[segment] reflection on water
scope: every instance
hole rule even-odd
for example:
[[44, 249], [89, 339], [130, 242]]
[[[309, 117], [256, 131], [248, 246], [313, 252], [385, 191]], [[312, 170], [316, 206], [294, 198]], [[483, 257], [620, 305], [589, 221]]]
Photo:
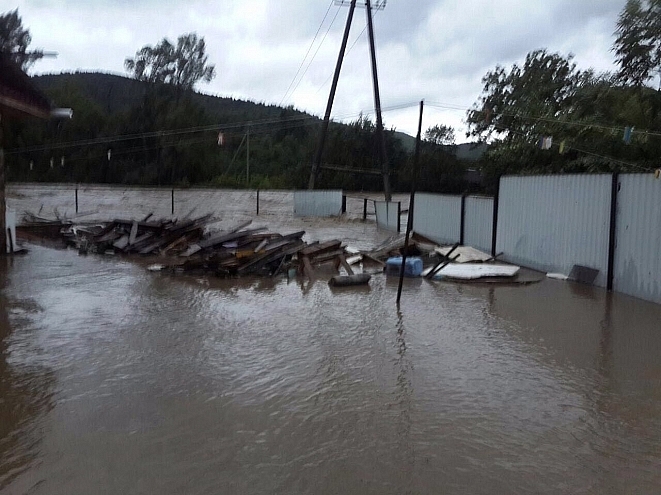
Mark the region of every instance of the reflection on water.
[[[15, 494], [262, 493], [305, 494], [333, 493], [362, 494], [438, 493], [457, 494], [584, 494], [659, 493], [661, 481], [661, 307], [589, 287], [549, 280], [526, 287], [461, 285], [406, 279], [400, 308], [395, 305], [397, 282], [375, 274], [369, 287], [330, 288], [324, 280], [273, 278], [229, 280], [156, 274], [119, 258], [90, 256], [32, 246], [29, 256], [16, 259], [2, 273], [0, 315], [0, 492]], [[340, 224], [341, 230], [358, 239], [366, 225]]]
[[[0, 491], [11, 483], [13, 479], [28, 469], [37, 458], [42, 435], [40, 431], [39, 420], [52, 408], [53, 402], [52, 397], [53, 375], [47, 370], [35, 363], [31, 365], [13, 364], [10, 348], [19, 344], [20, 338], [14, 339], [13, 331], [21, 332], [22, 314], [33, 309], [29, 301], [23, 302], [9, 301], [6, 295], [7, 277], [9, 260], [0, 258]], [[13, 316], [10, 322], [10, 312]]]

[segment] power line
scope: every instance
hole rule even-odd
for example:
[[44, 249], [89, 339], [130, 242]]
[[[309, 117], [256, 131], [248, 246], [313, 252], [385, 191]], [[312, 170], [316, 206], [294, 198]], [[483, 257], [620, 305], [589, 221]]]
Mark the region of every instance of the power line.
[[294, 77], [290, 83], [285, 93], [278, 106], [281, 106], [283, 102], [286, 98], [288, 94], [307, 58], [313, 46], [329, 13], [333, 5], [333, 0], [331, 1], [325, 14], [304, 57], [299, 66]]
[[[621, 132], [626, 126], [615, 127], [597, 123], [590, 123], [580, 122], [558, 119], [554, 119], [546, 117], [539, 117], [518, 113], [498, 112], [499, 115], [527, 120], [537, 121], [578, 127], [582, 127], [588, 129], [598, 129], [613, 132]], [[482, 110], [435, 102], [431, 102], [427, 105], [436, 108], [460, 111], [465, 112], [470, 111], [474, 111], [478, 113], [486, 113], [486, 110]], [[661, 133], [653, 131], [636, 129], [633, 133], [647, 136], [656, 137], [661, 137]]]
[[[367, 30], [367, 23], [361, 31], [347, 51], [345, 57], [349, 54]], [[333, 76], [332, 72], [319, 88], [315, 94], [317, 94], [326, 86]], [[372, 15], [374, 19], [381, 9], [379, 9]], [[385, 2], [383, 2], [382, 5], [385, 6]]]
[[292, 91], [290, 96], [293, 96], [304, 77], [307, 73], [311, 65], [319, 51], [331, 29], [340, 12], [340, 8], [338, 8], [335, 15], [314, 54], [300, 78], [298, 82]]
[[[577, 148], [570, 145], [565, 145], [564, 150], [572, 150], [580, 153], [598, 158], [614, 163], [637, 169], [646, 172], [651, 172], [655, 169], [651, 167], [646, 167], [621, 160], [589, 151]], [[506, 129], [503, 124], [497, 125], [497, 124], [493, 127], [501, 127], [513, 133], [528, 138], [531, 137], [523, 132]], [[560, 149], [561, 144], [554, 143], [551, 145]]]

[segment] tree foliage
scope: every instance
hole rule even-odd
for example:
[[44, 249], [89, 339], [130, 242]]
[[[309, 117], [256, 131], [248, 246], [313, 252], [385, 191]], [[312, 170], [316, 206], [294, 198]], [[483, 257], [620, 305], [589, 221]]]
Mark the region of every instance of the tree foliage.
[[424, 137], [425, 141], [438, 145], [455, 145], [455, 131], [452, 126], [440, 125], [437, 124], [429, 128], [425, 132]]
[[520, 139], [535, 139], [546, 126], [545, 119], [556, 119], [570, 109], [580, 82], [590, 75], [577, 70], [572, 54], [566, 57], [555, 53], [549, 53], [545, 50], [537, 50], [528, 54], [522, 67], [515, 63], [509, 71], [499, 65], [483, 77], [483, 92], [473, 109], [468, 112], [467, 121], [470, 127], [470, 135], [483, 139], [488, 139], [494, 135], [510, 141]]
[[617, 62], [620, 66], [617, 77], [620, 82], [633, 85], [639, 87], [644, 85], [653, 77], [661, 71], [661, 0], [628, 0], [619, 17], [616, 33], [616, 38], [613, 48]]
[[169, 84], [181, 89], [192, 89], [199, 81], [210, 82], [216, 75], [215, 66], [208, 64], [208, 58], [204, 38], [199, 38], [194, 32], [178, 36], [176, 47], [166, 37], [155, 47], [147, 45], [140, 49], [133, 58], [126, 58], [125, 63], [126, 69], [138, 80], [153, 83]]
[[[657, 134], [661, 129], [661, 93], [632, 81], [628, 85], [622, 83], [619, 77], [609, 74], [596, 75], [591, 71], [578, 71], [572, 61], [572, 56], [565, 57], [542, 50], [529, 53], [522, 67], [515, 65], [508, 71], [500, 66], [485, 75], [483, 94], [467, 117], [471, 135], [490, 141], [491, 145], [482, 165], [487, 178], [494, 180], [498, 175], [516, 173], [559, 173], [613, 171], [638, 171], [657, 166], [656, 161], [661, 152], [661, 140], [650, 136], [649, 130]], [[630, 141], [623, 138], [625, 128], [646, 130], [646, 133], [633, 133]], [[540, 138], [552, 138], [551, 149], [539, 149]]]
[[25, 71], [35, 62], [43, 57], [43, 51], [39, 50], [29, 51], [28, 48], [31, 42], [31, 37], [29, 31], [23, 28], [21, 19], [17, 9], [0, 15], [0, 51], [4, 54], [8, 54], [11, 59]]

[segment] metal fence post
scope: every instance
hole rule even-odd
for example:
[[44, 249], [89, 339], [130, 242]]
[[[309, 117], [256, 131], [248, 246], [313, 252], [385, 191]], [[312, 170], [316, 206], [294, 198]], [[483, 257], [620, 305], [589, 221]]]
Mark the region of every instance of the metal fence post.
[[619, 185], [619, 172], [612, 173], [611, 195], [609, 235], [608, 258], [607, 290], [612, 292], [614, 289], [614, 268], [616, 244], [617, 212]]
[[256, 214], [258, 217], [260, 209], [260, 203], [259, 205], [260, 199], [260, 191], [261, 190], [257, 189], [256, 194]]
[[366, 198], [364, 198], [363, 219], [364, 222], [367, 218], [367, 209], [368, 199]]
[[501, 176], [498, 176], [497, 181], [496, 189], [494, 197], [493, 213], [492, 234], [492, 244], [491, 255], [495, 257], [497, 253], [497, 237], [498, 217], [499, 203], [501, 180]]
[[462, 194], [461, 199], [461, 209], [460, 232], [460, 237], [459, 242], [462, 247], [465, 243], [465, 228], [466, 206], [466, 194]]

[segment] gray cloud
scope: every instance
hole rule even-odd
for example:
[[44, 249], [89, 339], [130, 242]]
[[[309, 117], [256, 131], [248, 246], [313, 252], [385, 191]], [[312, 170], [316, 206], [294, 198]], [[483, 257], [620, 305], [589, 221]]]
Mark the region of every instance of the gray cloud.
[[[211, 84], [199, 87], [202, 91], [274, 103], [282, 100], [331, 2], [303, 0], [276, 1], [256, 0], [194, 1], [118, 0], [18, 0], [18, 6], [25, 25], [31, 30], [34, 46], [60, 52], [58, 59], [41, 61], [34, 69], [40, 73], [66, 70], [99, 70], [122, 73], [124, 59], [146, 44], [154, 44], [164, 37], [174, 40], [179, 34], [195, 31], [206, 39], [210, 60], [217, 66], [218, 76]], [[390, 0], [385, 10], [374, 15], [383, 105], [388, 107], [420, 99], [468, 109], [481, 93], [481, 76], [498, 64], [508, 66], [523, 59], [529, 51], [543, 47], [566, 54], [572, 52], [579, 67], [606, 70], [613, 67], [611, 48], [616, 19], [626, 0], [550, 0], [546, 2], [470, 0]], [[319, 115], [323, 112], [348, 8], [332, 5], [312, 54], [337, 12], [335, 23], [295, 92], [284, 102]], [[373, 108], [368, 47], [364, 34], [347, 56], [334, 109], [335, 116], [351, 116]], [[411, 133], [416, 129], [417, 108], [385, 113], [386, 123]], [[461, 127], [465, 111], [430, 107], [427, 116], [428, 125], [441, 122]], [[365, 25], [365, 10], [357, 9], [351, 36], [352, 44]]]

